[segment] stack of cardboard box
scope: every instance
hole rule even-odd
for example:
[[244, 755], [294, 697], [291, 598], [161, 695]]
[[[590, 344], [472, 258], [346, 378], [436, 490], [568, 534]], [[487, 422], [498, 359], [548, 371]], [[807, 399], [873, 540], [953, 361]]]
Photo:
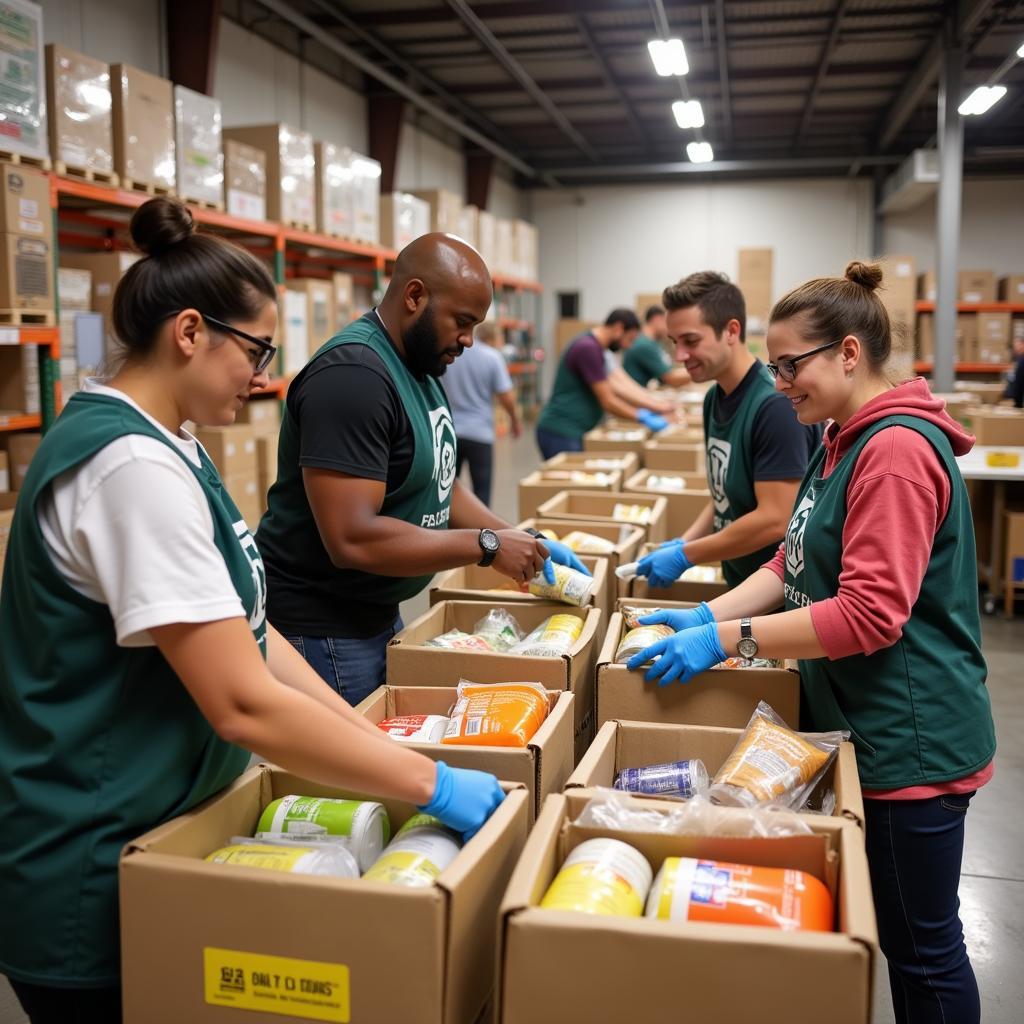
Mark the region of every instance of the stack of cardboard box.
[[174, 90], [175, 120], [175, 147], [178, 192], [184, 199], [220, 210], [224, 209], [224, 160], [222, 142], [221, 101], [176, 84]]
[[60, 266], [89, 272], [91, 276], [92, 290], [89, 309], [102, 315], [105, 328], [105, 356], [108, 361], [117, 352], [118, 344], [113, 328], [112, 315], [114, 293], [118, 283], [128, 268], [140, 258], [138, 254], [127, 251], [84, 253], [65, 250], [60, 253]]
[[262, 503], [259, 488], [256, 436], [251, 426], [245, 423], [236, 423], [228, 426], [196, 428], [195, 434], [218, 470], [227, 491], [237, 506], [244, 520], [251, 530], [255, 530], [262, 512]]
[[375, 244], [379, 241], [379, 193], [380, 163], [355, 152], [348, 147], [318, 141], [315, 145], [318, 228], [324, 234]]
[[281, 419], [281, 403], [272, 397], [249, 400], [238, 415], [235, 424], [246, 424], [251, 430], [255, 439], [257, 471], [257, 487], [261, 514], [267, 510], [267, 493], [277, 478], [278, 456], [278, 447]]
[[229, 215], [262, 221], [267, 219], [267, 157], [264, 151], [234, 139], [225, 138], [223, 142], [226, 208]]
[[24, 165], [4, 163], [0, 165], [0, 183], [3, 193], [0, 209], [0, 228], [3, 238], [0, 248], [0, 313], [6, 323], [53, 323], [54, 297], [54, 248], [53, 223], [50, 207], [50, 179], [44, 174]]
[[114, 165], [124, 188], [136, 188], [153, 193], [173, 194], [176, 186], [176, 166], [173, 86], [171, 82], [126, 64], [113, 64], [110, 70], [111, 82]]
[[382, 246], [399, 251], [415, 239], [430, 231], [430, 207], [427, 202], [410, 193], [395, 192], [380, 196], [380, 237]]
[[430, 231], [454, 234], [458, 234], [463, 210], [463, 204], [462, 197], [456, 193], [445, 189], [435, 189], [431, 190], [413, 190], [412, 193], [429, 205]]
[[0, 122], [4, 126], [0, 142], [0, 151], [27, 157], [45, 165], [48, 155], [47, 115], [43, 49], [44, 28], [42, 6], [27, 0], [7, 0], [0, 18], [0, 53], [4, 54], [3, 73], [4, 88], [0, 92]]

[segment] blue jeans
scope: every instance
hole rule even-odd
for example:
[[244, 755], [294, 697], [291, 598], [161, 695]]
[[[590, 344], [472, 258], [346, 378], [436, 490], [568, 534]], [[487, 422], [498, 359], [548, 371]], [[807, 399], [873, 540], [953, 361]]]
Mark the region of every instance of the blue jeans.
[[973, 792], [912, 801], [866, 800], [866, 842], [881, 948], [887, 958], [896, 1024], [979, 1024], [981, 1017], [978, 987], [964, 941], [958, 897], [966, 812]]
[[314, 637], [283, 633], [285, 637], [324, 680], [351, 705], [355, 706], [385, 681], [386, 647], [391, 638], [404, 627], [400, 615], [393, 625], [380, 634], [369, 638]]
[[550, 432], [538, 426], [536, 430], [536, 439], [538, 447], [544, 459], [550, 458], [557, 454], [564, 452], [583, 452], [583, 442], [582, 437], [564, 437]]

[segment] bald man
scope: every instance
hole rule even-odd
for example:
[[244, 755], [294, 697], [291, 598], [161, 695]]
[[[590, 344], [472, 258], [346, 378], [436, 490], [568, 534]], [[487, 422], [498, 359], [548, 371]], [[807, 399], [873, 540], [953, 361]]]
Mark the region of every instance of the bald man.
[[437, 572], [474, 563], [489, 565], [519, 583], [543, 570], [552, 575], [549, 558], [585, 570], [567, 548], [510, 527], [456, 481], [456, 439], [447, 398], [438, 378], [473, 341], [473, 328], [485, 318], [493, 297], [488, 269], [476, 250], [452, 236], [431, 233], [415, 240], [399, 254], [388, 290], [379, 306], [326, 342], [293, 380], [288, 391], [280, 437], [278, 475], [256, 537], [268, 578], [267, 617], [328, 683], [349, 702], [355, 705], [383, 681], [386, 644], [401, 627], [399, 603], [419, 593]]

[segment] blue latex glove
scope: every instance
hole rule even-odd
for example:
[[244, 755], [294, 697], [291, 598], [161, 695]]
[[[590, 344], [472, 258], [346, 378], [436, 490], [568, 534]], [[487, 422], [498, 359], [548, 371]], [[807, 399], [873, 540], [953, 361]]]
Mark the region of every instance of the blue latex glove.
[[696, 608], [675, 610], [665, 609], [638, 618], [640, 625], [667, 624], [677, 631], [693, 628], [716, 622], [714, 616], [706, 602], [701, 602]]
[[724, 661], [727, 657], [719, 639], [717, 625], [713, 622], [694, 628], [685, 629], [668, 638], [659, 641], [629, 659], [626, 666], [631, 670], [638, 669], [651, 660], [656, 659], [645, 675], [645, 681], [658, 680], [659, 686], [664, 686], [677, 679], [684, 682]]
[[434, 795], [429, 803], [418, 808], [422, 812], [436, 817], [449, 827], [462, 834], [464, 841], [468, 841], [482, 826], [504, 799], [504, 794], [495, 776], [481, 771], [448, 767], [444, 761], [438, 761]]
[[637, 421], [655, 433], [661, 432], [668, 427], [668, 420], [662, 416], [650, 410], [641, 407], [637, 412]]
[[592, 575], [585, 565], [580, 561], [575, 552], [562, 542], [541, 538], [550, 555], [545, 561], [543, 570], [545, 579], [549, 584], [554, 585], [556, 581], [552, 562], [567, 566], [588, 576]]
[[681, 539], [678, 543], [659, 548], [640, 559], [637, 566], [637, 576], [647, 577], [648, 583], [652, 588], [661, 588], [668, 587], [680, 577], [684, 571], [693, 567], [685, 552], [685, 543]]

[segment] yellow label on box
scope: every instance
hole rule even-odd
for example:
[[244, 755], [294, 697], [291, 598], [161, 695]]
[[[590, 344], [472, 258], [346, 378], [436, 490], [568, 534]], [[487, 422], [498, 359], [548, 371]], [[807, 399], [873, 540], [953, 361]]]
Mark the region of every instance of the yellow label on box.
[[205, 1001], [212, 1005], [254, 1010], [299, 1018], [348, 1024], [350, 1017], [349, 969], [346, 965], [283, 957], [210, 947], [204, 947], [204, 979]]

